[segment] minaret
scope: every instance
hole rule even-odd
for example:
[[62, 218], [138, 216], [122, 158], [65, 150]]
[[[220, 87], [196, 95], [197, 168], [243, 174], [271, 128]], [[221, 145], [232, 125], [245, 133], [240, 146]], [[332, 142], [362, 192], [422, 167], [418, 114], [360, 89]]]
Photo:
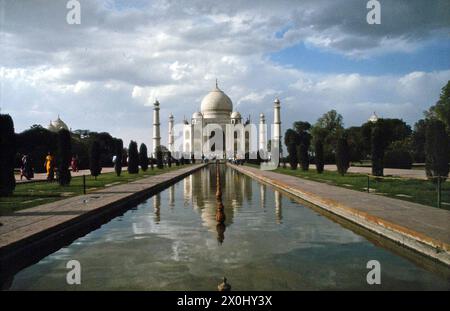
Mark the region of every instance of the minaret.
[[172, 112], [169, 116], [169, 125], [168, 142], [168, 148], [171, 153], [175, 152], [174, 151], [174, 135], [173, 131], [174, 123], [174, 118]]
[[281, 140], [281, 127], [280, 108], [280, 101], [277, 97], [274, 102], [274, 125], [273, 127], [274, 131], [273, 136], [274, 140], [278, 141], [279, 143]]
[[277, 224], [281, 224], [282, 220], [282, 199], [281, 192], [275, 190], [274, 192], [275, 200], [275, 206], [276, 222]]
[[265, 117], [263, 113], [260, 114], [259, 133], [259, 150], [266, 150], [267, 146], [267, 137], [266, 126]]
[[160, 136], [160, 123], [159, 112], [160, 108], [159, 107], [160, 104], [157, 99], [154, 104], [153, 113], [153, 151], [154, 155], [156, 155], [156, 151], [160, 144], [161, 137]]

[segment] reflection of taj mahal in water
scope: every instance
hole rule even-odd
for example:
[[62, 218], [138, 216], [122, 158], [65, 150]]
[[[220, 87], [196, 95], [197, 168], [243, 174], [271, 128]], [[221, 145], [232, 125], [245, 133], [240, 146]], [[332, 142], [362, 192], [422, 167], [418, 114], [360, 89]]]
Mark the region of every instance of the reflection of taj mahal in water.
[[[183, 120], [182, 128], [174, 129], [174, 116], [170, 113], [169, 120], [168, 149], [171, 153], [178, 152], [182, 152], [189, 157], [193, 155], [198, 159], [203, 155], [207, 157], [215, 156], [221, 158], [224, 156], [230, 158], [234, 156], [243, 157], [244, 153], [251, 153], [260, 150], [267, 150], [267, 127], [265, 115], [262, 112], [259, 116], [259, 126], [258, 130], [251, 122], [249, 117], [244, 121], [239, 111], [233, 111], [233, 105], [231, 99], [221, 90], [220, 90], [216, 81], [215, 88], [206, 95], [201, 102], [201, 106], [200, 111], [194, 112], [190, 121]], [[155, 101], [153, 111], [153, 153], [159, 147], [161, 142], [160, 131], [160, 117], [159, 115], [160, 105], [159, 101]], [[280, 102], [278, 98], [274, 102], [274, 115], [272, 129], [272, 140], [281, 141], [281, 131]], [[175, 137], [175, 133], [182, 133], [182, 137]]]
[[[224, 233], [227, 227], [233, 224], [236, 213], [239, 213], [240, 208], [244, 205], [244, 201], [251, 201], [255, 190], [259, 193], [259, 208], [274, 212], [274, 221], [278, 224], [282, 223], [282, 193], [274, 189], [273, 196], [267, 196], [267, 186], [263, 184], [259, 184], [256, 190], [252, 185], [252, 180], [233, 170], [227, 170], [222, 167], [221, 174], [223, 196], [227, 198], [232, 198], [229, 204], [224, 205], [224, 211], [226, 219], [223, 227], [218, 226], [216, 219], [216, 204], [215, 193], [216, 173], [214, 169], [203, 169], [203, 174], [193, 174], [185, 178], [177, 191], [182, 191], [184, 199], [184, 207], [191, 206], [199, 213], [202, 221], [202, 225], [208, 229], [208, 231], [213, 232], [217, 235], [217, 239], [221, 244], [224, 239]], [[158, 224], [161, 220], [161, 205], [166, 203], [161, 200], [160, 193], [153, 195], [152, 202], [154, 213], [154, 221]], [[175, 204], [175, 185], [171, 185], [168, 190], [168, 200], [167, 204], [170, 209], [180, 205]], [[234, 185], [231, 187], [226, 185]]]

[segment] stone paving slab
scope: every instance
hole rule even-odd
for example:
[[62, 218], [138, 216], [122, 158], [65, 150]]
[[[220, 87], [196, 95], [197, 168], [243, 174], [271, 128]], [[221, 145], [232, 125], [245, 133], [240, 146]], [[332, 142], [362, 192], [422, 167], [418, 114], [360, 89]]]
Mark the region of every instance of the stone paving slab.
[[[390, 176], [404, 178], [416, 179], [427, 180], [425, 169], [404, 169], [384, 168], [384, 176]], [[368, 175], [372, 175], [372, 168], [370, 167], [350, 166], [347, 173], [354, 173]], [[334, 164], [328, 164], [324, 166], [324, 170], [329, 171], [337, 171], [337, 166]], [[316, 170], [315, 164], [310, 164], [310, 169]], [[289, 167], [289, 163], [286, 163], [286, 166]]]
[[368, 229], [433, 258], [450, 266], [450, 211], [382, 196], [357, 191], [269, 171], [264, 171], [257, 168], [228, 164], [233, 168], [254, 178], [280, 188], [302, 199], [358, 224]]
[[25, 241], [46, 231], [69, 222], [74, 221], [85, 215], [95, 213], [110, 206], [115, 203], [120, 202], [124, 205], [130, 199], [134, 198], [137, 194], [141, 194], [171, 182], [181, 176], [185, 176], [195, 171], [206, 164], [197, 164], [166, 173], [145, 178], [132, 182], [109, 187], [83, 195], [77, 196], [62, 200], [14, 212], [13, 214], [0, 217], [0, 221], [3, 225], [0, 228], [0, 254], [2, 255], [16, 243]]
[[[384, 168], [384, 176], [393, 176], [405, 178], [419, 179], [426, 180], [427, 178], [426, 173], [424, 169], [404, 169]], [[363, 167], [351, 166], [348, 171], [350, 173], [368, 174], [372, 174], [372, 167]], [[324, 169], [330, 171], [337, 171], [337, 165], [325, 165]], [[312, 165], [312, 168], [315, 169], [315, 165]]]
[[[25, 179], [27, 178], [20, 179], [20, 174], [15, 174], [16, 184], [26, 183], [35, 182], [39, 182], [46, 181], [46, 173], [35, 173], [33, 179], [29, 180]], [[71, 176], [74, 177], [86, 175], [87, 176], [91, 175], [91, 173], [89, 169], [84, 169], [86, 170], [80, 170], [77, 172], [71, 172]], [[103, 167], [101, 172], [103, 173], [107, 173], [114, 172], [114, 167]], [[122, 171], [126, 171], [128, 167], [124, 167], [123, 166]]]

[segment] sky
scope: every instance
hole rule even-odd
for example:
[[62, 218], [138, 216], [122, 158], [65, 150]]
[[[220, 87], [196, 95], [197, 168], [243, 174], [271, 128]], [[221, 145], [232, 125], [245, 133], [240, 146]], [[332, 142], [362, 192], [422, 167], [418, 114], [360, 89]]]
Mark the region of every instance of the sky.
[[68, 0], [0, 0], [0, 110], [13, 116], [16, 132], [20, 132], [35, 124], [45, 125], [59, 116], [73, 129], [87, 129], [100, 132], [105, 131], [124, 140], [126, 146], [131, 139], [151, 147], [152, 127], [152, 104], [156, 98], [161, 102], [162, 144], [167, 145], [168, 115], [173, 112], [176, 123], [199, 109], [201, 100], [214, 86], [217, 77], [221, 89], [231, 98], [235, 110], [257, 123], [259, 112], [265, 113], [267, 121], [272, 123], [274, 98], [280, 97], [283, 133], [296, 120], [314, 122], [325, 112], [334, 108], [343, 116], [345, 127], [363, 124], [375, 110], [379, 117], [404, 119], [410, 126], [423, 116], [423, 112], [437, 101], [441, 89], [450, 79], [450, 0], [381, 0], [381, 25], [368, 25], [366, 0], [242, 1], [205, 1], [81, 0], [81, 24], [72, 26], [66, 22]]

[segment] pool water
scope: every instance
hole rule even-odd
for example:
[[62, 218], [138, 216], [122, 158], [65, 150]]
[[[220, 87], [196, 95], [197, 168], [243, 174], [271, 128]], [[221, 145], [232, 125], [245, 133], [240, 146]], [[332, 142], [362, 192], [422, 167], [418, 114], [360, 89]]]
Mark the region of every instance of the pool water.
[[[221, 169], [222, 199], [226, 219], [223, 226], [216, 221], [216, 172], [213, 165], [202, 169], [134, 207], [95, 230], [16, 274], [9, 288], [15, 290], [216, 290], [222, 278], [226, 277], [234, 290], [450, 290], [449, 277], [424, 268], [396, 253], [379, 246], [365, 237], [276, 190], [222, 165]], [[66, 265], [69, 260], [78, 260], [81, 266], [81, 285], [69, 285], [66, 281], [67, 270]], [[368, 260], [377, 260], [381, 266], [381, 285], [369, 285], [366, 279], [367, 273], [371, 270], [366, 267]]]

